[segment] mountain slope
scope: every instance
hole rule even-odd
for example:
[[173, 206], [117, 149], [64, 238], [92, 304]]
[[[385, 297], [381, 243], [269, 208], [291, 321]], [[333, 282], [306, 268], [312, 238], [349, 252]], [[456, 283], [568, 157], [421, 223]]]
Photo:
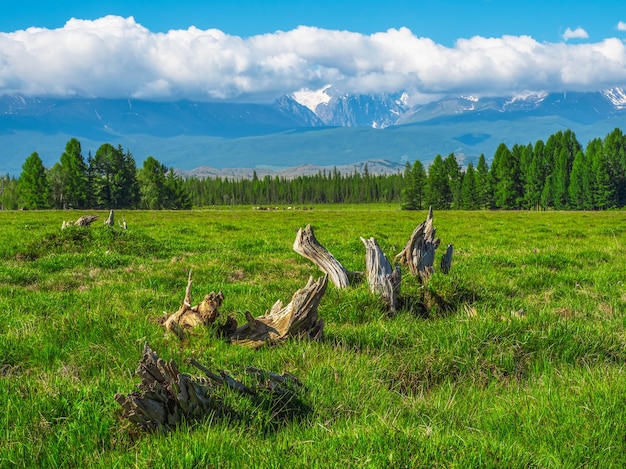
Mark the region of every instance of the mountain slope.
[[500, 142], [508, 145], [533, 143], [560, 130], [572, 129], [584, 146], [591, 138], [603, 137], [617, 127], [626, 128], [626, 93], [620, 89], [594, 93], [539, 93], [500, 98], [450, 97], [425, 105], [411, 106], [408, 95], [350, 96], [326, 88], [304, 99], [302, 95], [286, 96], [269, 104], [175, 102], [171, 103], [121, 100], [27, 98], [20, 96], [0, 96], [0, 173], [19, 174], [23, 162], [30, 153], [37, 151], [48, 168], [57, 162], [66, 142], [74, 136], [81, 141], [84, 155], [95, 152], [102, 143], [118, 144], [132, 152], [140, 167], [146, 157], [153, 156], [168, 166], [185, 170], [208, 166], [218, 169], [268, 167], [282, 169], [304, 165], [333, 166], [348, 165], [369, 160], [384, 160], [400, 164], [417, 159], [428, 162], [437, 154], [446, 155], [453, 152], [466, 161], [475, 161], [482, 152], [490, 160]]

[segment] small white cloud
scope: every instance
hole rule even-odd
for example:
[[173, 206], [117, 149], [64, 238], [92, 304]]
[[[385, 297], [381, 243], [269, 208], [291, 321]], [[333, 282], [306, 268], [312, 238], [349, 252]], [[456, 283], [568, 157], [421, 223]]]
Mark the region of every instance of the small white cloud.
[[574, 30], [568, 27], [562, 37], [566, 41], [570, 40], [571, 39], [585, 39], [589, 37], [588, 33], [583, 29], [584, 28], [579, 27]]
[[622, 31], [626, 31], [626, 22], [622, 21], [619, 21], [617, 25], [617, 30]]

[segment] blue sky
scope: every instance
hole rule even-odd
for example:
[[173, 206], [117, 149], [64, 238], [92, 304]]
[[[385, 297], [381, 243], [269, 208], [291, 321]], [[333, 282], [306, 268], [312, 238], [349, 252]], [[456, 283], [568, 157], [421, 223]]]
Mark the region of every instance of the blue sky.
[[554, 42], [560, 40], [567, 29], [583, 28], [593, 41], [625, 34], [617, 32], [618, 21], [626, 21], [626, 2], [619, 0], [573, 1], [535, 0], [411, 0], [343, 1], [259, 0], [219, 1], [185, 0], [180, 1], [162, 0], [141, 1], [123, 0], [108, 0], [100, 3], [81, 0], [34, 1], [4, 2], [0, 19], [0, 31], [9, 32], [30, 27], [61, 28], [69, 18], [96, 19], [106, 15], [133, 16], [137, 22], [154, 32], [165, 32], [171, 29], [187, 29], [190, 25], [203, 29], [217, 28], [228, 34], [246, 37], [259, 34], [290, 30], [300, 25], [314, 26], [326, 29], [346, 30], [368, 34], [385, 31], [390, 28], [407, 27], [415, 34], [449, 46], [458, 38], [475, 36], [496, 37], [504, 35], [529, 35], [540, 41]]
[[388, 92], [406, 90], [415, 101], [427, 101], [448, 93], [482, 95], [571, 90], [597, 90], [626, 85], [626, 3], [622, 0], [570, 1], [443, 0], [329, 1], [266, 0], [220, 1], [181, 0], [177, 2], [158, 0], [145, 1], [111, 0], [100, 2], [59, 0], [13, 2], [3, 5], [0, 21], [0, 94], [8, 93], [175, 99], [232, 99], [261, 101], [301, 90], [315, 91], [329, 84], [350, 92]]

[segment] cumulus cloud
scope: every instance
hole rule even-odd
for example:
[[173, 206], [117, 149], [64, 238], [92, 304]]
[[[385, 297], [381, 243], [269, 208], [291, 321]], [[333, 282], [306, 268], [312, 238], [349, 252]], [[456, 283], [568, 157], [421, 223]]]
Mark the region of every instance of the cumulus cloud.
[[571, 39], [585, 39], [589, 37], [588, 33], [583, 29], [584, 28], [579, 27], [574, 30], [568, 27], [562, 37], [566, 41], [570, 40]]
[[626, 22], [623, 21], [619, 21], [617, 25], [617, 29], [620, 31], [626, 31]]
[[[446, 47], [428, 38], [418, 37], [405, 27], [369, 35], [308, 27], [245, 38], [229, 35], [217, 29], [202, 30], [195, 28], [158, 33], [151, 32], [131, 18], [108, 16], [92, 21], [73, 19], [60, 29], [33, 28], [9, 33], [0, 33], [0, 94], [17, 93], [36, 95], [94, 96], [116, 98], [267, 101], [300, 90], [316, 90], [330, 84], [346, 92], [360, 93], [406, 91], [423, 101], [446, 93], [484, 95], [511, 94], [523, 91], [598, 90], [626, 83], [626, 47], [622, 41], [614, 38], [595, 43], [541, 43], [529, 36], [477, 37], [458, 40], [453, 47]], [[566, 33], [568, 38], [584, 36], [581, 28]]]

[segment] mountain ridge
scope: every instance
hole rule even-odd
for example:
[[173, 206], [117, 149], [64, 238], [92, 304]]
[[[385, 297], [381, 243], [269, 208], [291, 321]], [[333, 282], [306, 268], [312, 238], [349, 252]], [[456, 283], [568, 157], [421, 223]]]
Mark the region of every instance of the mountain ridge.
[[48, 168], [56, 163], [70, 138], [80, 139], [85, 157], [104, 143], [119, 144], [134, 155], [139, 167], [145, 158], [151, 155], [167, 166], [184, 172], [207, 166], [220, 170], [228, 168], [293, 168], [308, 164], [323, 168], [355, 164], [366, 161], [385, 160], [398, 166], [417, 159], [427, 163], [437, 154], [445, 155], [454, 152], [462, 162], [475, 161], [481, 153], [489, 160], [501, 142], [508, 145], [533, 143], [560, 130], [571, 129], [583, 145], [593, 138], [602, 138], [617, 127], [626, 128], [626, 92], [621, 87], [597, 92], [529, 93], [501, 97], [447, 96], [428, 104], [412, 104], [410, 96], [403, 92], [373, 95], [350, 95], [330, 87], [298, 100], [296, 95], [283, 96], [271, 103], [194, 102], [190, 101], [160, 102], [122, 99], [29, 97], [18, 95], [0, 95], [0, 173], [19, 174], [23, 161], [36, 150]]

